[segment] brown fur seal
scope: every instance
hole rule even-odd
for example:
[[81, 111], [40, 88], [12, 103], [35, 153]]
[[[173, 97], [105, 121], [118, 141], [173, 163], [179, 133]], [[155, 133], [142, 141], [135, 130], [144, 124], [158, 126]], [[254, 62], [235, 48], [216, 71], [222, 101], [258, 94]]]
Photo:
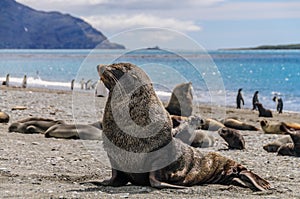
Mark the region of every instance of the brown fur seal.
[[192, 102], [193, 98], [192, 91], [192, 83], [190, 82], [188, 83], [183, 83], [178, 85], [173, 89], [171, 97], [167, 106], [166, 109], [171, 115], [187, 116], [187, 117], [191, 116], [193, 108], [193, 104]]
[[243, 137], [237, 130], [228, 128], [226, 127], [222, 127], [218, 132], [221, 137], [228, 143], [228, 148], [231, 149], [238, 149], [240, 150], [245, 149], [245, 142]]
[[0, 111], [0, 123], [8, 123], [10, 118], [9, 119], [9, 115], [7, 113]]
[[283, 134], [282, 129], [281, 131], [281, 127], [283, 123], [281, 122], [271, 122], [266, 120], [262, 120], [261, 122], [260, 120], [260, 124], [263, 131], [267, 134]]
[[101, 130], [91, 125], [86, 125], [80, 124], [76, 125], [72, 124], [58, 124], [51, 126], [45, 133], [45, 137], [48, 138], [53, 137], [57, 138], [72, 139], [94, 140], [100, 140], [102, 136], [101, 135]]
[[103, 122], [103, 144], [112, 165], [112, 175], [111, 179], [100, 182], [91, 182], [91, 183], [109, 186], [123, 186], [130, 182], [134, 185], [151, 186], [157, 188], [183, 188], [186, 186], [190, 186], [210, 183], [227, 184], [236, 184], [256, 190], [264, 190], [270, 188], [270, 184], [265, 180], [234, 161], [213, 152], [205, 155], [198, 150], [188, 145], [177, 139], [172, 137], [172, 126], [171, 119], [157, 96], [147, 75], [138, 67], [129, 63], [119, 63], [106, 66], [101, 68], [101, 78], [105, 85], [109, 90], [109, 94], [104, 113]]
[[258, 109], [259, 113], [259, 117], [273, 117], [271, 110], [267, 109], [265, 109], [261, 103], [256, 103], [256, 105]]
[[222, 122], [226, 127], [239, 130], [258, 131], [257, 130], [259, 129], [254, 126], [240, 121], [236, 119], [230, 118], [228, 118], [222, 121]]
[[65, 122], [56, 120], [42, 118], [36, 117], [30, 117], [11, 124], [9, 127], [9, 132], [14, 132], [25, 133], [40, 133], [44, 134], [45, 133], [47, 129], [56, 124], [61, 124]]
[[281, 145], [278, 149], [277, 154], [283, 156], [299, 156], [299, 154], [296, 154], [295, 147], [294, 149], [294, 144], [292, 143], [288, 143]]
[[263, 149], [267, 151], [268, 152], [277, 152], [279, 148], [283, 145], [290, 143], [293, 143], [291, 137], [287, 135], [288, 136], [284, 136], [279, 138], [274, 141], [263, 146]]
[[216, 131], [226, 126], [223, 126], [225, 125], [220, 122], [216, 120], [209, 118], [208, 118], [204, 120], [204, 124], [201, 127], [201, 129], [206, 130], [212, 131]]
[[291, 138], [293, 142], [293, 144], [288, 144], [281, 146], [278, 150], [278, 154], [281, 155], [286, 155], [295, 156], [299, 157], [300, 155], [300, 131], [296, 131], [288, 129], [284, 124], [283, 126], [282, 124], [281, 129], [286, 134], [290, 135]]
[[283, 125], [287, 128], [289, 129], [300, 130], [300, 124], [292, 122], [270, 122], [266, 120], [262, 120], [261, 123], [260, 121], [261, 127], [265, 133], [270, 134], [284, 134], [285, 132], [281, 130]]

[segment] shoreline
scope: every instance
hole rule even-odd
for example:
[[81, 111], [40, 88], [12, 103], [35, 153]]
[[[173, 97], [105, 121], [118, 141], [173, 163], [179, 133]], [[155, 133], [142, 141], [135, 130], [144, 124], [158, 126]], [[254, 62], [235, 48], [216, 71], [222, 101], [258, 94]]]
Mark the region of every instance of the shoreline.
[[[94, 91], [93, 89], [89, 90], [85, 90], [77, 89], [71, 90], [50, 88], [34, 87], [20, 88], [22, 87], [14, 87], [16, 86], [10, 87], [0, 85], [0, 89], [2, 92], [9, 91], [19, 91], [26, 92], [49, 93], [64, 94], [68, 94], [73, 95], [73, 92], [77, 93], [85, 94], [90, 96], [94, 95]], [[232, 105], [224, 105], [226, 106], [218, 105], [213, 105], [209, 102], [198, 102], [197, 100], [196, 105], [201, 104], [200, 107], [202, 106], [207, 107], [216, 107], [230, 109], [236, 109], [236, 107]], [[166, 105], [171, 95], [169, 96], [162, 96], [161, 98], [159, 94], [157, 94], [160, 98], [161, 101]], [[283, 110], [283, 113], [292, 114], [300, 114], [300, 112], [287, 110]], [[239, 110], [246, 110], [251, 112], [253, 110], [250, 108], [246, 107]], [[278, 114], [276, 110], [271, 108], [270, 109], [273, 113]]]

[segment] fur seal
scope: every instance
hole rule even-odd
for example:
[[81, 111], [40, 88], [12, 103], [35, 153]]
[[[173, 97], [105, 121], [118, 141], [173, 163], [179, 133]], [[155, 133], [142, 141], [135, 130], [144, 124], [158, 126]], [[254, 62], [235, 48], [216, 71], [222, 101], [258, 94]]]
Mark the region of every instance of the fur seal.
[[287, 144], [288, 143], [292, 143], [292, 140], [288, 134], [287, 136], [283, 136], [275, 140], [274, 141], [263, 146], [263, 149], [267, 151], [268, 152], [277, 152], [279, 148], [283, 145]]
[[237, 130], [228, 128], [226, 127], [222, 127], [218, 132], [218, 133], [228, 144], [228, 148], [231, 149], [236, 149], [240, 150], [245, 149], [245, 142], [243, 137]]
[[47, 129], [56, 124], [63, 124], [64, 122], [59, 120], [55, 120], [43, 118], [35, 117], [30, 117], [11, 124], [8, 129], [10, 133], [11, 132], [16, 132], [23, 133], [27, 134], [38, 133], [44, 134], [45, 133]]
[[287, 143], [282, 145], [278, 148], [277, 155], [286, 156], [299, 156], [300, 154], [297, 154], [294, 147], [294, 143]]
[[278, 150], [278, 155], [286, 155], [295, 156], [299, 157], [300, 155], [300, 131], [296, 131], [288, 129], [285, 125], [282, 125], [281, 128], [281, 130], [290, 136], [293, 142], [294, 143], [289, 143], [281, 146]]
[[286, 132], [281, 130], [283, 129], [283, 125], [284, 126], [289, 129], [300, 130], [300, 125], [299, 123], [289, 122], [270, 122], [266, 120], [262, 120], [260, 123], [261, 126], [264, 132], [268, 134], [283, 134]]
[[282, 122], [270, 122], [266, 120], [261, 120], [260, 123], [262, 130], [267, 134], [283, 134], [282, 129], [281, 131]]
[[232, 118], [228, 118], [222, 121], [222, 122], [226, 127], [239, 130], [258, 131], [257, 130], [259, 129], [254, 126], [240, 121]]
[[0, 111], [0, 123], [8, 123], [10, 118], [8, 114], [4, 112]]
[[48, 138], [52, 137], [56, 138], [73, 139], [93, 140], [100, 140], [102, 136], [101, 135], [101, 130], [91, 125], [77, 124], [79, 125], [69, 124], [56, 124], [47, 129], [45, 133], [45, 137]]
[[171, 115], [170, 116], [172, 121], [173, 127], [174, 128], [178, 127], [182, 122], [183, 124], [183, 122], [188, 120], [188, 117], [183, 116]]
[[204, 124], [201, 127], [201, 129], [206, 130], [212, 131], [216, 131], [220, 129], [221, 128], [225, 127], [225, 125], [218, 121], [210, 118], [208, 118], [204, 120]]
[[[244, 187], [248, 187], [254, 190], [265, 190], [271, 187], [268, 182], [236, 162], [232, 160], [213, 152], [204, 155], [198, 150], [188, 145], [177, 139], [172, 137], [172, 124], [169, 115], [164, 108], [161, 102], [155, 93], [149, 78], [141, 69], [134, 65], [129, 63], [119, 63], [101, 67], [101, 78], [105, 85], [109, 90], [109, 94], [104, 113], [103, 122], [103, 144], [112, 166], [112, 175], [111, 179], [100, 182], [90, 182], [98, 185], [113, 186], [123, 186], [130, 182], [134, 185], [151, 186], [157, 188], [182, 188], [189, 186], [211, 183], [226, 184], [237, 184]], [[173, 161], [160, 168], [156, 166], [167, 160]], [[135, 157], [128, 156], [124, 157], [127, 153]], [[134, 171], [126, 169], [129, 167], [134, 169]], [[123, 121], [122, 126], [117, 124]], [[114, 149], [122, 149], [115, 152]], [[155, 126], [148, 126], [155, 123]], [[160, 128], [153, 128], [158, 125]], [[138, 152], [140, 156], [135, 156]], [[143, 170], [145, 166], [148, 170]], [[150, 155], [154, 152], [154, 156]]]
[[238, 93], [236, 99], [237, 109], [241, 109], [241, 104], [244, 105], [244, 99], [243, 99], [241, 91], [242, 91], [242, 89], [241, 87], [238, 91]]
[[215, 142], [215, 140], [213, 136], [208, 134], [208, 133], [201, 130], [196, 130], [202, 123], [203, 125], [203, 120], [199, 117], [195, 116], [191, 116], [188, 118], [177, 127], [173, 129], [172, 130], [172, 134], [175, 138], [179, 139], [185, 143], [189, 144], [194, 147], [204, 148], [213, 146]]
[[191, 146], [195, 147], [204, 148], [213, 147], [215, 143], [215, 137], [207, 132], [200, 130], [195, 130], [194, 132], [195, 136], [193, 142], [192, 141]]
[[193, 104], [192, 99], [193, 101], [192, 88], [192, 83], [190, 82], [188, 83], [183, 83], [178, 85], [174, 88], [172, 92], [171, 97], [167, 106], [166, 109], [171, 115], [185, 116], [187, 117], [191, 116], [193, 108]]
[[265, 109], [261, 103], [256, 103], [256, 105], [258, 109], [259, 113], [259, 117], [273, 117], [271, 110], [267, 109]]

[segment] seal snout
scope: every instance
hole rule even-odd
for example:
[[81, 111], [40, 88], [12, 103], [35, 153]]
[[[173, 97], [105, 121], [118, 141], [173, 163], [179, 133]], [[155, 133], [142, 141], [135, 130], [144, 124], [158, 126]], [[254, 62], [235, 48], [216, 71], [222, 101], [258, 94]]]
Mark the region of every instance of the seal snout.
[[100, 77], [102, 77], [102, 75], [104, 72], [107, 66], [108, 65], [103, 64], [99, 64], [98, 66], [97, 64], [97, 70]]

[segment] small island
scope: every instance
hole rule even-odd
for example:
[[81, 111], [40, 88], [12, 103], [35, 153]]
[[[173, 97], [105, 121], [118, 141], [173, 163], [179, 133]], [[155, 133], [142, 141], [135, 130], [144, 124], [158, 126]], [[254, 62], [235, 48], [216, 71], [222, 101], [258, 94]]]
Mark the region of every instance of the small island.
[[289, 44], [285, 45], [264, 45], [256, 47], [243, 48], [239, 48], [223, 49], [224, 50], [293, 50], [298, 49], [299, 51], [300, 47], [300, 44]]

